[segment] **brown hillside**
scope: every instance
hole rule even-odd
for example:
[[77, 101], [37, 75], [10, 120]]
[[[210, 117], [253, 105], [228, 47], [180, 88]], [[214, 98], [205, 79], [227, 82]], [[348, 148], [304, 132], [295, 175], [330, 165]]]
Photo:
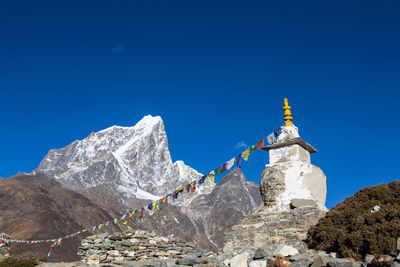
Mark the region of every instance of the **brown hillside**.
[[[80, 194], [61, 187], [59, 183], [42, 175], [18, 175], [10, 178], [0, 180], [0, 208], [1, 212], [0, 221], [0, 232], [5, 232], [11, 235], [12, 239], [52, 239], [76, 232], [85, 228], [105, 221], [112, 217], [99, 206]], [[68, 261], [79, 260], [79, 257], [76, 255], [81, 238], [85, 235], [81, 235], [63, 241], [61, 246], [54, 249], [51, 259], [53, 261]], [[45, 258], [49, 250], [49, 243], [44, 243], [40, 244], [13, 244], [11, 248], [11, 255], [30, 257]], [[118, 226], [113, 226], [114, 230], [119, 230]]]

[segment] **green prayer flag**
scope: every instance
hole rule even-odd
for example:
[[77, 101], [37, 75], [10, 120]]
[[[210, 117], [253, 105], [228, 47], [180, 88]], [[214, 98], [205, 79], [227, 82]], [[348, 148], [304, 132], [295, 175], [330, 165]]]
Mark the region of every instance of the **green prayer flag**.
[[222, 172], [221, 167], [217, 167], [219, 168], [215, 169], [215, 173], [216, 175], [220, 175]]

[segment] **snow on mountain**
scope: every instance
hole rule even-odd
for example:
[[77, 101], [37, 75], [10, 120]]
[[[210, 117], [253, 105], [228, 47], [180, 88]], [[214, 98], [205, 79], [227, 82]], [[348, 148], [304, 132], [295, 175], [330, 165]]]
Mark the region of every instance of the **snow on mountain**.
[[114, 126], [92, 134], [82, 140], [73, 142], [65, 148], [50, 150], [34, 172], [41, 173], [55, 178], [65, 187], [80, 192], [90, 188], [105, 184], [109, 184], [118, 191], [123, 198], [134, 197], [141, 199], [150, 199], [154, 200], [197, 178], [201, 177], [200, 173], [180, 161], [173, 162], [169, 151], [167, 138], [163, 121], [160, 116], [147, 115], [133, 127], [126, 127]]

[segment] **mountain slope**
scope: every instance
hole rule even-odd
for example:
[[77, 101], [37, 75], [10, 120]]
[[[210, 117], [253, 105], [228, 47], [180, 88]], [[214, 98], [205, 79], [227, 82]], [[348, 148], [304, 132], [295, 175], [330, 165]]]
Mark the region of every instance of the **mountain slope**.
[[[57, 182], [42, 175], [18, 175], [10, 178], [0, 180], [0, 208], [1, 212], [0, 221], [0, 231], [10, 234], [13, 239], [51, 239], [61, 237], [81, 230], [91, 225], [112, 218], [109, 214], [99, 206], [80, 194], [64, 188]], [[81, 235], [73, 238], [66, 239], [60, 248], [55, 249], [51, 259], [54, 261], [68, 261], [80, 259], [76, 255], [81, 238], [86, 235]], [[11, 252], [12, 255], [27, 256], [34, 256], [40, 258], [45, 258], [49, 250], [49, 243], [43, 243], [39, 244], [13, 244]], [[116, 226], [113, 231], [120, 230]]]

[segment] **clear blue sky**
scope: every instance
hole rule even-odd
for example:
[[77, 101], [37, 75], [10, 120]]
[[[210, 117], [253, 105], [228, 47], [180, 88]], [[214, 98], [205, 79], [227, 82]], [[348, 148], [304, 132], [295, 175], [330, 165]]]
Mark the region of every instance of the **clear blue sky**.
[[[400, 5], [398, 1], [97, 1], [2, 1], [0, 8], [0, 81], [1, 103], [0, 176], [8, 177], [20, 171], [32, 172], [50, 148], [60, 148], [95, 131], [114, 125], [132, 126], [146, 114], [160, 115], [165, 123], [173, 160], [180, 159], [201, 172], [207, 172], [239, 153], [236, 144], [243, 141], [250, 146], [282, 124], [282, 98], [287, 97], [292, 108], [294, 120], [303, 138], [320, 150], [312, 158], [313, 163], [321, 167], [327, 176], [328, 193], [326, 206], [331, 207], [363, 187], [399, 179], [400, 22]], [[245, 172], [250, 180], [258, 182], [263, 166], [268, 160], [267, 153], [257, 151]]]

